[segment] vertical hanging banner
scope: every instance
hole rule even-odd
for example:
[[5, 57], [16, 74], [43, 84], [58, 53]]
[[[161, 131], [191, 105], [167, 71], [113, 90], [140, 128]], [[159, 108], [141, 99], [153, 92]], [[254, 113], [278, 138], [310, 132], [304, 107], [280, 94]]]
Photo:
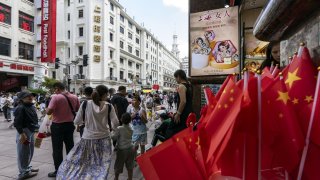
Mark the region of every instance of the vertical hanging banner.
[[53, 63], [55, 62], [56, 54], [56, 0], [41, 0], [42, 11], [41, 18], [41, 62], [46, 63]]
[[191, 72], [191, 76], [200, 76], [223, 75], [235, 73], [239, 73], [239, 66], [240, 62], [239, 53], [239, 38], [238, 11], [238, 7], [232, 7], [207, 11], [194, 13], [190, 13], [190, 49], [191, 59], [189, 63]]

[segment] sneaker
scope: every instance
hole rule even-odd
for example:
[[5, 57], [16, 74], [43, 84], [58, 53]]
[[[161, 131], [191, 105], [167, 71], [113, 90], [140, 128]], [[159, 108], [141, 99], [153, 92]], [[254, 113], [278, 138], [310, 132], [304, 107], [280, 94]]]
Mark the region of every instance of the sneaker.
[[57, 173], [57, 171], [52, 172], [48, 173], [48, 177], [56, 177]]
[[31, 178], [37, 175], [37, 173], [35, 172], [30, 172], [26, 174], [18, 177], [18, 180], [23, 180]]
[[39, 169], [38, 168], [34, 169], [32, 167], [31, 172], [39, 172]]

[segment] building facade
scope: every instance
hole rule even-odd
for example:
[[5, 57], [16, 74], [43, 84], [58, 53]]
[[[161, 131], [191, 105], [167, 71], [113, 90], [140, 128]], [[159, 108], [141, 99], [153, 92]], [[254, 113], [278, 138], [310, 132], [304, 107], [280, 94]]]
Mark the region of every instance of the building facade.
[[[169, 89], [174, 83], [172, 80], [174, 71], [180, 68], [180, 62], [178, 57], [171, 52], [152, 34], [142, 25], [138, 24], [134, 19], [127, 14], [119, 2], [114, 0], [57, 0], [57, 55], [63, 64], [67, 64], [71, 66], [61, 65], [59, 69], [51, 69], [50, 76], [64, 81], [71, 79], [70, 87], [77, 92], [84, 86], [90, 86], [94, 87], [100, 84], [104, 84], [109, 87], [116, 88], [121, 85], [127, 86], [130, 89], [139, 90], [144, 87], [151, 87], [154, 85], [160, 85], [160, 90]], [[84, 54], [88, 54], [88, 66], [84, 67], [82, 63], [82, 58]]]
[[187, 57], [185, 57], [181, 59], [181, 69], [185, 71], [188, 77], [190, 77], [189, 72], [189, 58]]
[[25, 88], [37, 88], [42, 83], [43, 77], [48, 75], [48, 68], [47, 64], [41, 63], [40, 58], [41, 24], [41, 0], [17, 0], [13, 1], [9, 0], [0, 0], [0, 91], [19, 91]]

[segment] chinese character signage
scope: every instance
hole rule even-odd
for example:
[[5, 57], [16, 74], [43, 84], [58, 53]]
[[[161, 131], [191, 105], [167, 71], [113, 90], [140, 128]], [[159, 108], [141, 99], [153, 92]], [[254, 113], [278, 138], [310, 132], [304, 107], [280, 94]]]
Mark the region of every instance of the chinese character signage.
[[101, 26], [101, 8], [98, 6], [96, 6], [94, 11], [93, 22], [94, 22], [93, 29], [93, 38], [94, 40], [93, 49], [94, 57], [93, 55], [94, 62], [100, 62], [101, 60], [101, 30], [100, 32]]
[[54, 0], [41, 0], [42, 6], [42, 12], [41, 21], [42, 19], [41, 28], [41, 62], [53, 63], [55, 62], [56, 54], [56, 1]]
[[194, 13], [190, 14], [190, 47], [191, 59], [190, 64], [191, 76], [225, 75], [239, 72], [239, 66], [240, 62], [239, 53], [239, 37], [238, 14], [238, 7], [229, 7], [231, 8], [226, 8]]

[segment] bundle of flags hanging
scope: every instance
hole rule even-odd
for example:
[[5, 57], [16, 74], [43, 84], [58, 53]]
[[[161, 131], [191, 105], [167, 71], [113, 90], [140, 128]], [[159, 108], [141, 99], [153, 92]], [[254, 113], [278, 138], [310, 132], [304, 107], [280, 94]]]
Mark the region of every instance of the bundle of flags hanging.
[[201, 111], [201, 117], [194, 126], [195, 115], [191, 115], [190, 126], [163, 143], [137, 158], [141, 170], [146, 180], [173, 180], [182, 179], [186, 180], [217, 179], [244, 179], [248, 180], [275, 179], [299, 179], [319, 179], [320, 153], [320, 100], [319, 96], [320, 74], [312, 62], [308, 49], [301, 45], [298, 53], [292, 59], [289, 65], [280, 72], [277, 67], [265, 68], [262, 72], [252, 73], [245, 70], [243, 79], [237, 81], [235, 75], [229, 75], [215, 96], [209, 88], [204, 88], [207, 104]]

